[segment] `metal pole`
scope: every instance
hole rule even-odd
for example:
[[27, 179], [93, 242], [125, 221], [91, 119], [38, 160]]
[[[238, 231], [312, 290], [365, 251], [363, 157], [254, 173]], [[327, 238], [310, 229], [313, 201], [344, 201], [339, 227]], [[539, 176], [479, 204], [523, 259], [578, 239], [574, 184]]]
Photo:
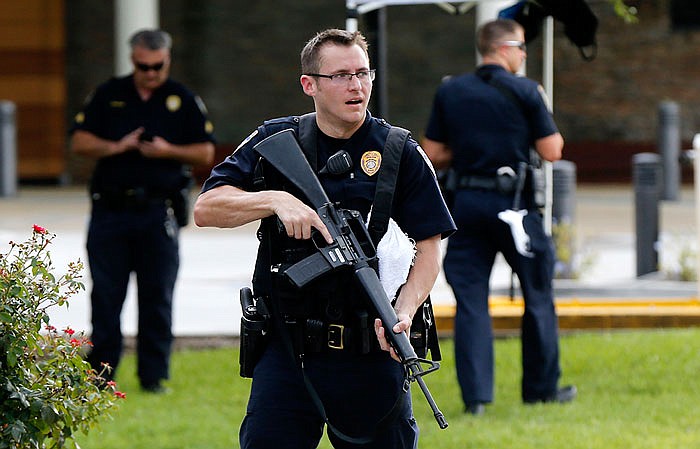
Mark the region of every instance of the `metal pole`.
[[658, 111], [658, 152], [662, 155], [663, 169], [663, 192], [662, 199], [667, 200], [677, 200], [679, 196], [680, 178], [680, 165], [679, 158], [681, 145], [680, 132], [679, 105], [675, 102], [671, 101], [664, 101], [659, 104]]
[[[558, 275], [565, 278], [572, 278], [574, 273], [575, 239], [574, 231], [576, 195], [576, 164], [570, 161], [560, 160], [550, 164], [552, 168], [552, 227], [557, 226], [559, 238], [555, 239], [554, 243], [557, 248], [557, 259], [555, 268]], [[560, 253], [565, 255], [559, 259]]]
[[[512, 4], [514, 2], [507, 0], [506, 1], [500, 0], [494, 0], [490, 1], [480, 1], [476, 2], [475, 16], [476, 22], [476, 30], [484, 23], [489, 22], [498, 18], [498, 13]], [[476, 51], [477, 65], [481, 64], [482, 59], [477, 49]]]
[[356, 6], [356, 3], [349, 0], [346, 4], [346, 31], [354, 32], [358, 30], [358, 25], [359, 13]]
[[[694, 154], [693, 162], [694, 170], [694, 187], [695, 201], [696, 227], [697, 237], [696, 242], [700, 248], [700, 134], [695, 134], [692, 144], [693, 144]], [[697, 294], [700, 299], [700, 249], [696, 249], [696, 278]]]
[[16, 107], [13, 102], [4, 100], [0, 102], [0, 197], [6, 197], [15, 196], [17, 192], [17, 175], [16, 122]]
[[633, 156], [633, 175], [635, 194], [636, 253], [637, 257], [637, 277], [645, 274], [658, 271], [658, 246], [659, 224], [659, 199], [661, 191], [661, 171], [660, 156], [655, 153], [638, 153]]
[[[543, 47], [543, 87], [549, 102], [550, 111], [553, 115], [553, 106], [554, 102], [553, 95], [553, 79], [554, 75], [553, 66], [553, 46], [554, 20], [550, 15], [545, 20], [543, 34], [544, 38]], [[552, 163], [548, 161], [543, 161], [543, 166], [545, 174], [545, 206], [543, 212], [543, 218], [545, 231], [547, 235], [552, 235], [553, 207], [553, 170]]]
[[133, 33], [141, 29], [148, 28], [159, 28], [159, 4], [158, 0], [116, 0], [114, 4], [115, 20], [115, 76], [122, 76], [131, 72], [132, 68], [130, 57], [131, 51], [127, 41]]
[[560, 160], [552, 163], [553, 171], [553, 181], [552, 185], [553, 189], [552, 215], [554, 220], [558, 223], [566, 223], [573, 224], [575, 218], [576, 174], [576, 164], [570, 161], [564, 160]]
[[368, 28], [367, 37], [369, 42], [370, 60], [370, 64], [376, 68], [377, 74], [374, 84], [372, 102], [377, 116], [388, 119], [388, 85], [387, 81], [388, 75], [387, 42], [386, 24], [387, 18], [386, 7], [381, 7], [365, 14], [366, 19], [365, 22]]

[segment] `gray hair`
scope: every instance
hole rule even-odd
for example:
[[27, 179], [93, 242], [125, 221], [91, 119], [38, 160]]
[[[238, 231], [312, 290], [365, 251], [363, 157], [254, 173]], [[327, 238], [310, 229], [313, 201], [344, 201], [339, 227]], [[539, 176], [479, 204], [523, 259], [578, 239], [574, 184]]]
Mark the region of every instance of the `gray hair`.
[[129, 41], [130, 46], [132, 50], [136, 47], [142, 47], [151, 50], [171, 49], [172, 41], [170, 34], [162, 30], [154, 29], [144, 29], [133, 34]]

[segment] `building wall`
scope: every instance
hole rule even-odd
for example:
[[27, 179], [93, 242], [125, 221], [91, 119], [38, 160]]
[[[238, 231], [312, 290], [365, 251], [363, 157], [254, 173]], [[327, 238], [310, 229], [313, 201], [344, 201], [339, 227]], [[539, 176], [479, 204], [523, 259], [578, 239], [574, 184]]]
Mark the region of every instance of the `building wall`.
[[[565, 36], [561, 24], [555, 23], [554, 100], [555, 118], [567, 142], [564, 156], [579, 166], [579, 181], [628, 180], [627, 162], [635, 151], [655, 148], [658, 103], [665, 100], [678, 101], [681, 111], [681, 134], [686, 143], [700, 130], [700, 85], [696, 82], [700, 72], [699, 31], [672, 31], [668, 0], [638, 1], [639, 24], [625, 25], [606, 0], [589, 0], [589, 4], [599, 20], [597, 58], [586, 63]], [[311, 111], [313, 102], [299, 88], [299, 52], [305, 41], [321, 28], [345, 26], [345, 9], [343, 0], [311, 0], [300, 2], [221, 0], [169, 0], [161, 2], [161, 26], [174, 36], [173, 76], [187, 84], [205, 99], [220, 143], [218, 158], [225, 156], [265, 118]], [[422, 136], [436, 86], [444, 75], [472, 70], [475, 64], [474, 35], [475, 11], [453, 17], [434, 5], [387, 7], [389, 104], [387, 117], [392, 123], [411, 129], [416, 137]], [[112, 1], [71, 0], [66, 12], [66, 70], [68, 86], [66, 121], [70, 119], [92, 88], [111, 75], [113, 54]], [[541, 37], [529, 44], [528, 75], [541, 80]], [[91, 163], [68, 155], [68, 169], [74, 182], [85, 182]], [[614, 165], [614, 180], [599, 176]]]
[[60, 177], [65, 169], [65, 162], [63, 142], [65, 132], [64, 125], [66, 94], [64, 71], [64, 56], [65, 44], [63, 22], [63, 0], [0, 1], [0, 99], [13, 102], [16, 108], [17, 143], [18, 177], [29, 178]]

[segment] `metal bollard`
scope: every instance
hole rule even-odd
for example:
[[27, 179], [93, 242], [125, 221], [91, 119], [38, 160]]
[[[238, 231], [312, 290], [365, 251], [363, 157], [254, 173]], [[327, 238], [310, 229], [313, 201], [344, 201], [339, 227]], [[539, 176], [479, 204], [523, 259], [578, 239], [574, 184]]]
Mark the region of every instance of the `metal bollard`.
[[15, 112], [16, 110], [15, 104], [10, 101], [0, 101], [0, 197], [4, 197], [15, 196], [17, 192], [17, 173], [16, 128]]
[[662, 197], [663, 200], [678, 200], [681, 175], [680, 166], [680, 153], [681, 147], [680, 130], [679, 107], [677, 103], [672, 101], [664, 101], [659, 104], [658, 111], [658, 140], [657, 144], [658, 152], [662, 157], [663, 188]]
[[553, 163], [553, 196], [552, 213], [553, 219], [559, 222], [564, 222], [573, 223], [575, 216], [576, 173], [576, 164], [570, 161], [562, 160], [558, 160]]
[[637, 261], [637, 277], [650, 273], [658, 271], [659, 206], [661, 187], [661, 171], [660, 156], [655, 153], [638, 153], [633, 156], [633, 175], [635, 198], [636, 251]]
[[554, 242], [557, 248], [557, 258], [555, 269], [558, 277], [567, 278], [574, 277], [575, 268], [574, 264], [575, 244], [574, 222], [575, 218], [576, 172], [576, 164], [570, 161], [560, 160], [552, 163], [552, 222], [555, 232], [553, 232], [555, 237]]

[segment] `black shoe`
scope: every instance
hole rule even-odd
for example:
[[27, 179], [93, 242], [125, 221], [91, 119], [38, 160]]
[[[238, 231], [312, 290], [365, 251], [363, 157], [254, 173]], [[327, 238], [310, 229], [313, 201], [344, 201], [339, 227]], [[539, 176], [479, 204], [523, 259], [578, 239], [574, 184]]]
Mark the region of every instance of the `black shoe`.
[[156, 394], [166, 394], [170, 393], [170, 389], [162, 385], [163, 384], [159, 381], [151, 383], [143, 383], [141, 386], [142, 391], [149, 393]]
[[485, 404], [480, 402], [475, 402], [477, 403], [471, 403], [466, 405], [465, 412], [472, 415], [477, 416], [483, 415], [485, 412]]
[[525, 404], [533, 404], [541, 402], [544, 403], [567, 403], [572, 401], [576, 398], [577, 394], [577, 389], [573, 384], [568, 386], [562, 387], [557, 389], [556, 392], [549, 396], [541, 398], [524, 399]]

